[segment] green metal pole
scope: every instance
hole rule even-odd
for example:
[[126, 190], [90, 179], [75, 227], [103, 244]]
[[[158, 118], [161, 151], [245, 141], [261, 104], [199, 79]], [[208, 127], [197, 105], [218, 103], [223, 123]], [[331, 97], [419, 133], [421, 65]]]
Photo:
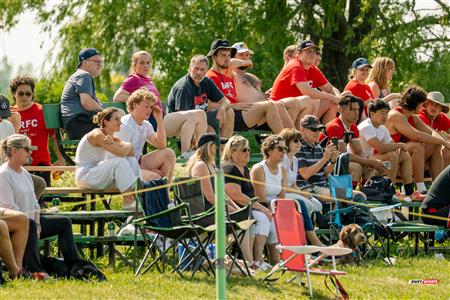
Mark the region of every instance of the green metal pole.
[[226, 272], [224, 262], [226, 243], [225, 213], [225, 208], [224, 177], [222, 169], [220, 165], [220, 129], [217, 124], [216, 129], [217, 138], [216, 139], [216, 165], [215, 188], [215, 204], [216, 208], [215, 212], [216, 234], [216, 262], [217, 260], [216, 269], [216, 299], [222, 300], [226, 300]]

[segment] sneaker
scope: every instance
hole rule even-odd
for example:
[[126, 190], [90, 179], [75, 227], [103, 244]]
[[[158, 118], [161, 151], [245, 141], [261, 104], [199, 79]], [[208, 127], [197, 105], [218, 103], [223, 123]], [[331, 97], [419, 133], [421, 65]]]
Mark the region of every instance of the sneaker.
[[195, 152], [195, 150], [191, 150], [187, 151], [182, 154], [181, 154], [180, 158], [188, 160]]
[[51, 278], [48, 273], [44, 272], [32, 272], [34, 273], [30, 273], [31, 277], [31, 279], [42, 281], [43, 281], [47, 280]]
[[411, 196], [411, 200], [417, 202], [423, 202], [425, 199], [425, 195], [416, 191], [417, 192], [414, 192]]
[[255, 262], [254, 265], [256, 268], [264, 272], [270, 271], [273, 267], [273, 266], [268, 263], [264, 261], [262, 262]]

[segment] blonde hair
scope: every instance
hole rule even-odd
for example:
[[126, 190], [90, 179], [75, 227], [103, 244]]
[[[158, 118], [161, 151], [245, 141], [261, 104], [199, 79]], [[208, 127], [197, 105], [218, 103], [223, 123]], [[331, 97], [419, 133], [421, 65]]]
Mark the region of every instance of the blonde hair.
[[149, 101], [155, 103], [157, 103], [157, 99], [156, 95], [145, 88], [140, 88], [132, 93], [128, 99], [126, 103], [127, 109], [129, 113], [133, 112], [135, 104], [139, 104], [144, 101]]
[[118, 112], [122, 114], [124, 112], [120, 109], [115, 107], [109, 107], [97, 113], [93, 118], [93, 123], [98, 125], [100, 128], [104, 128], [104, 122], [105, 120], [110, 121], [112, 116], [115, 112]]
[[3, 157], [4, 154], [8, 158], [10, 158], [12, 154], [12, 148], [21, 148], [26, 147], [31, 145], [31, 140], [26, 135], [20, 134], [13, 134], [4, 139], [0, 142], [1, 146], [1, 150], [0, 157]]
[[147, 51], [142, 50], [136, 52], [132, 55], [130, 65], [129, 74], [135, 74], [135, 73], [134, 69], [141, 55], [143, 55], [148, 56], [150, 60], [150, 64], [154, 63], [153, 62], [152, 57]]
[[210, 154], [210, 147], [215, 143], [212, 141], [204, 144], [198, 148], [197, 148], [195, 152], [189, 159], [186, 165], [186, 168], [187, 176], [190, 176], [191, 170], [194, 164], [198, 161], [202, 161], [206, 163], [207, 164], [213, 164], [215, 156]]
[[374, 82], [378, 85], [380, 90], [382, 90], [388, 87], [389, 85], [388, 80], [386, 75], [389, 70], [394, 68], [395, 67], [395, 63], [394, 62], [391, 58], [387, 57], [376, 57], [372, 64], [372, 68], [369, 75], [368, 80], [368, 82]]
[[348, 73], [348, 80], [351, 80], [355, 78], [356, 68], [349, 68]]
[[283, 56], [286, 56], [293, 57], [293, 55], [297, 50], [298, 45], [291, 45], [287, 47], [286, 47], [284, 51], [283, 52]]
[[235, 150], [247, 147], [249, 147], [249, 143], [247, 139], [239, 135], [235, 135], [228, 139], [228, 140], [224, 147], [222, 157], [221, 159], [222, 163], [228, 162], [232, 162], [232, 154]]

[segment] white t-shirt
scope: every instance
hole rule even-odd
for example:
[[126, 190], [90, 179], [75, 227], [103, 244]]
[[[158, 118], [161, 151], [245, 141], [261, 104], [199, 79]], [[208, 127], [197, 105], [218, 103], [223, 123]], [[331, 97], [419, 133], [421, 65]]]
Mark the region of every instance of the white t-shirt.
[[137, 160], [139, 160], [142, 154], [143, 150], [145, 144], [155, 132], [152, 126], [149, 121], [145, 120], [143, 121], [142, 125], [138, 125], [130, 113], [121, 118], [122, 125], [121, 126], [120, 131], [115, 134], [124, 141], [133, 145], [135, 155], [134, 155]]
[[367, 141], [372, 139], [376, 137], [382, 144], [392, 143], [392, 139], [387, 129], [384, 125], [380, 125], [378, 128], [374, 127], [370, 119], [366, 119], [358, 125], [358, 129], [360, 133], [360, 141], [362, 149], [362, 153], [365, 158], [370, 157], [374, 155], [374, 148], [369, 145]]
[[3, 163], [0, 167], [0, 207], [21, 211], [27, 214], [29, 218], [34, 219], [34, 212], [40, 209], [38, 202], [35, 195], [33, 182], [30, 174], [23, 168], [18, 172], [10, 168], [7, 163]]
[[14, 128], [12, 124], [12, 123], [5, 119], [2, 119], [0, 122], [0, 140], [4, 139], [11, 135], [15, 134]]

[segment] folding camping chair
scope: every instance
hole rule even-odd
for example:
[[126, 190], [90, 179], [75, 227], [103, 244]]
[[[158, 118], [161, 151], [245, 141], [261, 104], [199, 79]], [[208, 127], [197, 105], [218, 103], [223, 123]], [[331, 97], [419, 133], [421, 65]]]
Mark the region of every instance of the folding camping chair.
[[[272, 209], [274, 213], [274, 219], [279, 245], [278, 247], [281, 251], [281, 262], [274, 266], [270, 273], [265, 276], [262, 280], [268, 280], [277, 270], [297, 272], [296, 278], [300, 280], [301, 274], [306, 273], [310, 296], [313, 297], [313, 291], [310, 276], [312, 274], [331, 276], [336, 288], [337, 294], [345, 298], [347, 294], [335, 276], [347, 274], [346, 272], [336, 270], [336, 265], [335, 256], [348, 254], [352, 252], [350, 248], [308, 246], [306, 240], [303, 218], [298, 204], [295, 200], [289, 199], [277, 199], [272, 202]], [[317, 252], [332, 256], [333, 270], [312, 268], [312, 266], [320, 261], [321, 257], [310, 262], [305, 254], [309, 254]]]
[[[212, 235], [205, 239], [206, 242], [211, 242], [215, 231], [215, 206], [205, 211], [204, 199], [199, 180], [191, 181], [192, 177], [179, 177], [174, 180], [175, 184], [173, 190], [175, 199], [178, 204], [183, 203], [188, 204], [191, 209], [193, 223], [207, 228], [209, 232], [212, 232]], [[234, 265], [236, 265], [242, 274], [251, 276], [251, 273], [244, 259], [244, 270], [235, 262], [239, 256], [243, 256], [240, 246], [246, 232], [254, 222], [250, 217], [251, 208], [256, 198], [255, 198], [246, 206], [234, 212], [230, 213], [227, 212], [226, 229], [226, 233], [232, 235], [233, 239], [233, 242], [228, 244], [226, 250], [227, 254], [232, 258], [232, 263], [229, 270], [228, 276], [230, 275]]]
[[[205, 234], [207, 235], [212, 234], [208, 230], [193, 223], [188, 205], [185, 202], [175, 206], [169, 199], [167, 189], [158, 189], [146, 192], [144, 196], [139, 191], [141, 185], [145, 188], [152, 188], [166, 183], [166, 179], [162, 179], [145, 182], [141, 182], [139, 178], [136, 183], [136, 192], [135, 196], [136, 204], [136, 216], [138, 211], [138, 205], [144, 213], [144, 217], [133, 220], [135, 228], [135, 241], [137, 238], [137, 230], [142, 234], [147, 250], [143, 258], [135, 272], [135, 276], [145, 273], [155, 265], [160, 272], [164, 272], [164, 264], [168, 264], [172, 266], [173, 272], [177, 272], [184, 279], [183, 271], [186, 261], [195, 262], [195, 267], [192, 271], [191, 280], [194, 276], [196, 271], [201, 268], [209, 275], [208, 269], [202, 266], [201, 262], [206, 259], [212, 270], [206, 250], [201, 240], [200, 236]], [[182, 244], [188, 253], [184, 260], [177, 264], [175, 263], [176, 251], [175, 249], [178, 244]], [[145, 263], [151, 255], [154, 260], [145, 267]], [[170, 250], [173, 250], [173, 260], [168, 254]], [[181, 214], [187, 215], [185, 219], [181, 219]], [[157, 244], [162, 236], [162, 245]], [[163, 264], [162, 269], [158, 265], [159, 261]], [[191, 241], [194, 241], [195, 248], [191, 246]], [[165, 245], [167, 240], [170, 246]]]

